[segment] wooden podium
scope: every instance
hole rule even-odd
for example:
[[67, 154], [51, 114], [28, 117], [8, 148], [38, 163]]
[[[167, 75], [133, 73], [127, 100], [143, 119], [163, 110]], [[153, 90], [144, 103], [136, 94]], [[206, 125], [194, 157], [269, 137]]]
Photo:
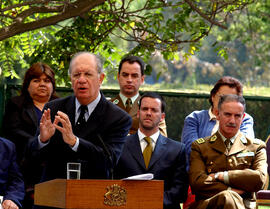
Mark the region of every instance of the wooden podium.
[[74, 209], [109, 209], [107, 208], [140, 209], [144, 208], [151, 209], [163, 209], [163, 181], [155, 180], [147, 181], [149, 180], [83, 180], [76, 180], [56, 179], [35, 185], [34, 204], [37, 205], [61, 208]]

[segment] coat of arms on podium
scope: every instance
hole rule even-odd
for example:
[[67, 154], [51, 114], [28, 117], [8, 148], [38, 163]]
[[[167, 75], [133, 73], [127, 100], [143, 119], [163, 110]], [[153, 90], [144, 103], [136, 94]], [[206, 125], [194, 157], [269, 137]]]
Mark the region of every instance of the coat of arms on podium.
[[107, 186], [107, 191], [104, 195], [104, 203], [105, 205], [114, 206], [118, 206], [125, 205], [126, 203], [126, 198], [127, 194], [126, 193], [126, 189], [119, 186], [120, 185], [114, 184], [110, 186]]

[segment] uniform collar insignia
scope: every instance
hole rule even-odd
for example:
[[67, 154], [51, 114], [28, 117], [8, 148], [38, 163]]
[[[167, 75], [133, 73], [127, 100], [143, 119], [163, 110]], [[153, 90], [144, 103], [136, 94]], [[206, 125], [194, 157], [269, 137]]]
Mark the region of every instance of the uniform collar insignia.
[[206, 141], [202, 138], [200, 138], [196, 140], [198, 144], [201, 144], [205, 142]]
[[119, 102], [118, 98], [117, 100], [116, 98], [113, 102], [113, 104], [116, 104], [116, 106]]
[[210, 138], [210, 142], [215, 142], [217, 138], [217, 137], [218, 136], [214, 135]]
[[256, 144], [258, 144], [258, 146], [261, 142], [261, 140], [256, 138], [254, 140], [253, 138], [253, 143]]
[[241, 140], [243, 144], [246, 144], [247, 143], [247, 139], [243, 136], [239, 139]]

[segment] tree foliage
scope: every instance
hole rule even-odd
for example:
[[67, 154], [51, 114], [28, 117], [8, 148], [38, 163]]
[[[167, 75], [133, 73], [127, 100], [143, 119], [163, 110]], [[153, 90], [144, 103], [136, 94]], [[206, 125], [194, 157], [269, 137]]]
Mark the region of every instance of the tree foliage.
[[104, 58], [105, 67], [114, 69], [122, 55], [128, 52], [142, 56], [146, 60], [158, 50], [166, 60], [175, 58], [175, 52], [185, 50], [185, 58], [199, 50], [202, 39], [208, 35], [214, 26], [225, 29], [227, 28], [227, 20], [231, 13], [242, 10], [254, 0], [201, 0], [144, 0], [140, 1], [132, 0], [33, 0], [26, 1], [20, 0], [1, 0], [0, 17], [0, 64], [4, 76], [19, 77], [17, 68], [23, 68], [36, 61], [44, 61], [53, 66], [56, 72], [58, 83], [66, 83], [66, 73], [71, 55], [82, 50], [98, 53]]
[[[235, 76], [244, 81], [252, 86], [257, 85], [270, 86], [270, 17], [269, 13], [270, 7], [270, 0], [260, 0], [240, 11], [235, 12], [228, 20], [228, 30], [224, 31], [217, 29], [213, 30], [213, 33], [216, 37], [216, 41], [224, 46], [230, 56], [229, 61], [216, 60], [219, 62], [225, 67], [225, 73]], [[234, 72], [230, 71], [234, 68]]]

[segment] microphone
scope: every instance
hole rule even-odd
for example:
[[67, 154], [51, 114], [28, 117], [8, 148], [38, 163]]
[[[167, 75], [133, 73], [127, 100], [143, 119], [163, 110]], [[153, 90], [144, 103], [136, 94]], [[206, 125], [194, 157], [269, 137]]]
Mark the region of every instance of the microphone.
[[98, 133], [97, 136], [102, 145], [103, 149], [107, 155], [107, 157], [108, 157], [111, 164], [110, 172], [111, 174], [111, 178], [113, 181], [114, 177], [113, 175], [114, 171], [114, 165], [112, 155], [108, 148], [104, 142], [102, 138]]

